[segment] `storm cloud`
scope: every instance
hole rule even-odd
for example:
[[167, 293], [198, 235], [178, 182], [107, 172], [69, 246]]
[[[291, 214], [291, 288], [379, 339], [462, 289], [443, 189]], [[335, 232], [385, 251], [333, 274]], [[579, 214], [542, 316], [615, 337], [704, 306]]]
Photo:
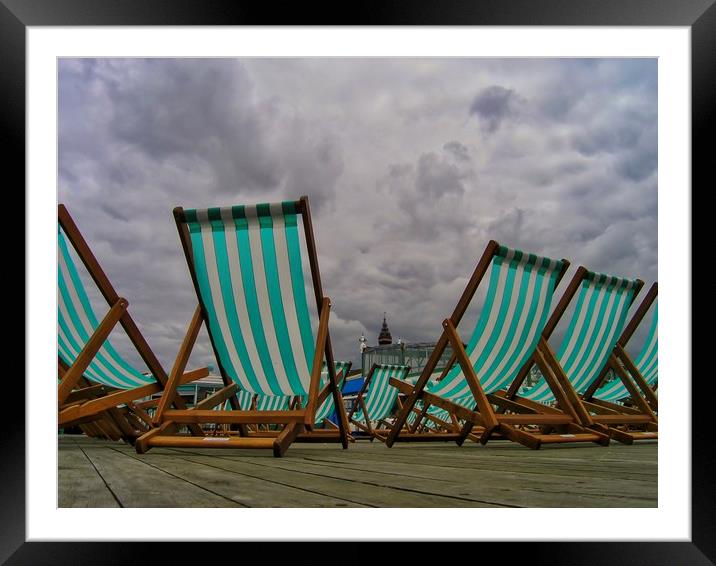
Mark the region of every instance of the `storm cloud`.
[[[362, 332], [375, 344], [385, 310], [393, 336], [408, 341], [435, 341], [489, 239], [619, 276], [639, 277], [649, 284], [657, 278], [657, 64], [651, 59], [205, 59], [189, 59], [61, 59], [59, 63], [59, 201], [65, 203], [120, 294], [130, 299], [130, 311], [164, 365], [169, 367], [197, 302], [171, 214], [173, 206], [204, 207], [294, 199], [307, 193], [311, 203], [324, 292], [332, 298], [331, 331], [337, 357], [359, 363], [358, 338]], [[191, 365], [213, 363], [208, 337], [202, 332]], [[467, 340], [483, 292], [459, 329]], [[113, 338], [122, 352], [132, 355], [126, 340], [120, 334]]]
[[505, 88], [498, 85], [493, 85], [482, 90], [474, 99], [470, 107], [470, 114], [477, 116], [482, 123], [484, 128], [489, 132], [493, 132], [497, 130], [503, 120], [515, 114], [517, 105], [517, 97], [514, 90]]

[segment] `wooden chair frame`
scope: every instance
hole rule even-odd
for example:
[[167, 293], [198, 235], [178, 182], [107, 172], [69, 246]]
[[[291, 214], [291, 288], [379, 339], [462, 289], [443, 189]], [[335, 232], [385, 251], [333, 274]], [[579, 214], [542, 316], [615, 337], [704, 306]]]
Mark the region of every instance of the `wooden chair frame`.
[[[589, 430], [581, 424], [576, 409], [555, 377], [538, 347], [519, 371], [514, 381], [523, 381], [531, 366], [536, 363], [542, 370], [561, 410], [553, 410], [538, 404], [528, 404], [507, 399], [502, 395], [485, 393], [475, 373], [457, 328], [477, 289], [499, 248], [499, 244], [492, 239], [488, 244], [456, 306], [451, 316], [443, 321], [443, 330], [427, 363], [415, 386], [391, 378], [391, 384], [407, 395], [403, 407], [398, 413], [394, 427], [386, 439], [387, 447], [403, 439], [402, 428], [418, 400], [441, 407], [465, 422], [460, 433], [433, 433], [434, 439], [439, 435], [460, 445], [473, 433], [483, 445], [491, 438], [506, 438], [537, 450], [543, 443], [584, 442], [593, 442], [603, 445], [608, 445], [609, 436], [599, 431]], [[425, 391], [427, 384], [449, 342], [476, 401], [475, 411], [470, 410], [451, 401]], [[569, 303], [562, 298], [544, 330], [551, 332]], [[569, 265], [568, 260], [562, 260], [563, 265], [555, 283], [555, 290]], [[495, 411], [493, 404], [504, 411], [510, 413]], [[539, 430], [539, 427], [549, 427], [549, 430]]]
[[[138, 436], [146, 432], [149, 425], [146, 413], [131, 402], [163, 390], [168, 380], [166, 373], [128, 311], [128, 301], [118, 295], [65, 206], [58, 204], [58, 221], [66, 236], [108, 305], [109, 309], [72, 364], [68, 366], [58, 357], [58, 407], [59, 411], [58, 426], [83, 425], [85, 429], [96, 432], [97, 426], [102, 431], [112, 430], [111, 438], [117, 437], [116, 428], [124, 440], [133, 444]], [[104, 386], [92, 386], [84, 376], [86, 370], [118, 322], [121, 326], [155, 379], [156, 383], [125, 390], [112, 390]], [[208, 368], [201, 368], [181, 375], [181, 384], [208, 376]], [[177, 398], [175, 405], [179, 408], [185, 408], [183, 401]], [[191, 427], [192, 434], [202, 434], [198, 427]]]
[[[190, 324], [155, 415], [156, 428], [142, 436], [136, 443], [137, 452], [144, 453], [153, 446], [245, 448], [271, 448], [275, 457], [282, 456], [294, 440], [317, 441], [340, 440], [344, 449], [348, 447], [348, 424], [341, 394], [338, 388], [333, 353], [328, 326], [331, 303], [323, 294], [308, 197], [303, 195], [295, 204], [297, 212], [302, 217], [307, 250], [319, 319], [314, 358], [310, 377], [308, 399], [305, 408], [282, 411], [241, 410], [236, 395], [237, 387], [223, 366], [208, 321], [194, 267], [192, 245], [183, 207], [176, 207], [173, 212], [180, 239], [199, 304]], [[203, 322], [207, 328], [224, 387], [189, 410], [172, 410], [167, 407], [176, 394], [179, 379]], [[237, 425], [238, 435], [230, 437], [195, 438], [177, 435], [177, 425], [183, 423], [201, 424], [208, 423]], [[328, 434], [314, 429], [314, 414], [328, 394], [332, 394], [339, 417], [337, 437], [331, 430]], [[262, 424], [285, 425], [278, 434], [262, 437], [249, 430], [246, 426]], [[328, 384], [319, 392], [322, 365], [324, 355], [329, 375]], [[215, 411], [211, 408], [228, 399], [231, 406], [230, 411]]]

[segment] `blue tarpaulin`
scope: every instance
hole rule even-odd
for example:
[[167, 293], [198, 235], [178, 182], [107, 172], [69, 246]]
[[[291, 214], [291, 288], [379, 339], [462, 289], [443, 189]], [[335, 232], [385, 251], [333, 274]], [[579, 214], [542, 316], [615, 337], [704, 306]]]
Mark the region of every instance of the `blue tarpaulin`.
[[361, 376], [360, 378], [348, 380], [346, 381], [342, 390], [343, 395], [357, 394], [360, 390], [363, 384], [364, 380]]
[[[363, 377], [347, 380], [342, 388], [341, 393], [344, 397], [346, 395], [357, 394], [360, 390], [364, 381]], [[337, 416], [334, 410], [328, 419], [337, 424]]]

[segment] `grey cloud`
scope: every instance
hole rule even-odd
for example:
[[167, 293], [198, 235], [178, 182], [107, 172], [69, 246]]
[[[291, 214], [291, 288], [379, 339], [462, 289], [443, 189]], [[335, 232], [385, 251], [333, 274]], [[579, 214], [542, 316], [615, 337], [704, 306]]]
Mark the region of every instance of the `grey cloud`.
[[[128, 298], [133, 316], [166, 367], [170, 367], [197, 301], [170, 211], [175, 206], [206, 206], [280, 200], [310, 195], [324, 292], [332, 298], [331, 333], [337, 357], [359, 363], [357, 338], [363, 330], [374, 344], [385, 310], [393, 336], [412, 341], [435, 340], [490, 238], [508, 245], [650, 283], [657, 278], [657, 109], [655, 60], [595, 59], [395, 59], [165, 59], [59, 60], [59, 192], [119, 293]], [[213, 363], [210, 344], [203, 330], [190, 365]], [[460, 329], [468, 338], [485, 294], [481, 288]], [[123, 353], [133, 356], [121, 331], [112, 337]], [[103, 306], [96, 293], [92, 303]]]
[[507, 89], [498, 85], [494, 85], [484, 89], [476, 95], [471, 104], [469, 110], [469, 114], [477, 116], [480, 120], [486, 130], [491, 133], [496, 131], [504, 119], [512, 115], [515, 111], [516, 95], [514, 89]]
[[417, 176], [415, 182], [415, 187], [420, 194], [433, 198], [438, 198], [446, 194], [451, 193], [462, 195], [465, 190], [463, 183], [465, 175], [455, 164], [449, 162], [435, 153], [432, 152], [421, 155], [418, 161], [417, 168]]
[[475, 171], [468, 163], [454, 155], [454, 146], [439, 152], [429, 152], [421, 154], [414, 163], [392, 164], [387, 167], [387, 174], [378, 183], [379, 188], [397, 198], [399, 202], [398, 206], [390, 212], [381, 211], [374, 215], [374, 226], [380, 228], [390, 237], [403, 240], [410, 239], [423, 242], [442, 237], [447, 244], [453, 236], [462, 235], [472, 222], [462, 206], [465, 193], [475, 182]]
[[633, 129], [624, 127], [613, 129], [606, 127], [599, 131], [580, 132], [575, 140], [575, 148], [582, 154], [589, 157], [601, 151], [610, 153], [614, 153], [632, 146], [638, 141], [639, 133]]
[[461, 161], [470, 161], [469, 149], [461, 143], [457, 141], [452, 141], [443, 145], [443, 149], [451, 154], [456, 160]]
[[[65, 164], [78, 159], [105, 160], [105, 182], [118, 185], [141, 184], [140, 169], [126, 155], [133, 152], [157, 168], [180, 168], [206, 171], [204, 186], [220, 198], [222, 194], [230, 197], [242, 193], [250, 195], [280, 191], [305, 192], [309, 186], [322, 198], [316, 198], [317, 206], [332, 201], [335, 182], [342, 172], [342, 151], [339, 140], [314, 122], [307, 121], [294, 113], [292, 108], [256, 97], [252, 80], [241, 61], [227, 59], [143, 59], [139, 60], [102, 60], [98, 63], [67, 64], [62, 68], [64, 83], [70, 85], [60, 90], [60, 105], [74, 109], [61, 122], [62, 171], [69, 182], [76, 182], [77, 178]], [[115, 142], [122, 155], [108, 156], [106, 147], [76, 141], [82, 133], [97, 137], [105, 134]], [[95, 119], [84, 132], [77, 106], [88, 108]]]

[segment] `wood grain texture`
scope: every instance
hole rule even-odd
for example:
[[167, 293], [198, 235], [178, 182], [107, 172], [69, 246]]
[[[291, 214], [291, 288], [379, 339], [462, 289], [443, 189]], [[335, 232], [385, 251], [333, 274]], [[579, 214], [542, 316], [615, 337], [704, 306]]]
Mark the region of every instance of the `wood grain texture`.
[[122, 506], [127, 507], [548, 507], [657, 507], [657, 442], [646, 441], [630, 446], [614, 443], [607, 447], [588, 445], [549, 445], [535, 452], [510, 442], [492, 441], [487, 448], [471, 442], [461, 448], [441, 442], [396, 444], [391, 450], [377, 442], [356, 442], [347, 452], [332, 444], [294, 444], [286, 457], [276, 460], [268, 450], [155, 447], [150, 453], [139, 455], [127, 444], [78, 436], [61, 436], [59, 443], [59, 506], [64, 507]]

